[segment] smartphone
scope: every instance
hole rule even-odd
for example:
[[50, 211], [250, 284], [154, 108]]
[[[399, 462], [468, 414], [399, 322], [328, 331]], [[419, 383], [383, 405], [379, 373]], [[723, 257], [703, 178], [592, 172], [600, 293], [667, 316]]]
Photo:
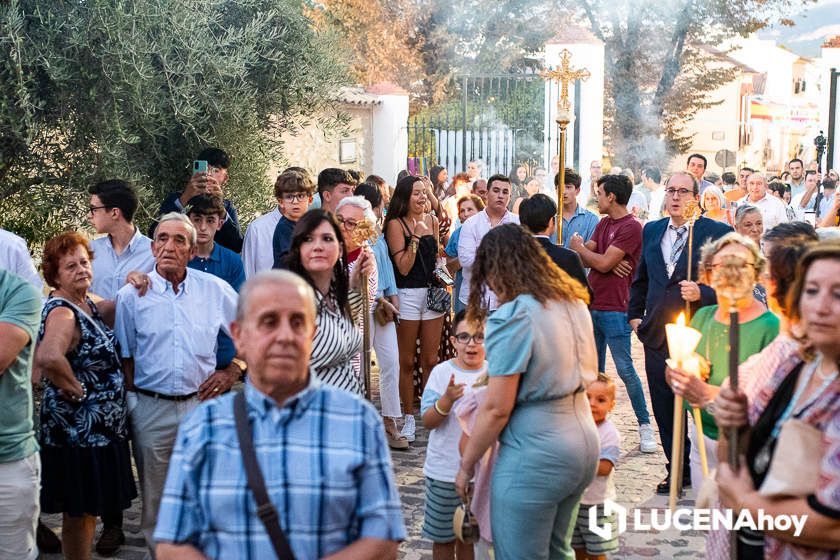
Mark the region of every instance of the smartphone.
[[200, 173], [207, 173], [208, 169], [208, 162], [205, 160], [193, 160], [193, 174]]

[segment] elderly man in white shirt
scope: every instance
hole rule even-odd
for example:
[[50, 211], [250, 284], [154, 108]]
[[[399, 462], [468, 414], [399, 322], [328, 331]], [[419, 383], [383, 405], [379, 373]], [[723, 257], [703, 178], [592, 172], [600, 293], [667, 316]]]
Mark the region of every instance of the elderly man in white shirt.
[[768, 194], [768, 184], [766, 178], [760, 173], [756, 173], [751, 174], [747, 180], [747, 196], [739, 201], [739, 205], [746, 203], [754, 206], [758, 208], [762, 215], [764, 232], [768, 231], [777, 225], [788, 221], [785, 203], [780, 199]]
[[105, 299], [114, 300], [118, 290], [125, 285], [128, 274], [133, 271], [148, 273], [154, 268], [155, 261], [151, 248], [151, 240], [140, 232], [132, 221], [139, 204], [138, 198], [134, 189], [128, 182], [114, 179], [98, 183], [89, 189], [90, 197], [88, 212], [88, 220], [98, 234], [106, 234], [90, 242], [94, 255], [91, 291]]
[[43, 291], [43, 283], [34, 265], [25, 240], [17, 235], [4, 229], [0, 228], [0, 268], [6, 269], [27, 281], [40, 291]]
[[186, 267], [195, 252], [196, 232], [188, 218], [178, 212], [161, 216], [151, 247], [157, 263], [149, 276], [148, 290], [143, 295], [130, 284], [121, 288], [117, 296], [115, 332], [120, 345], [128, 398], [129, 414], [133, 436], [133, 451], [139, 474], [142, 497], [141, 527], [150, 550], [155, 550], [152, 537], [171, 455], [180, 422], [203, 400], [220, 395], [233, 385], [226, 371], [215, 371], [217, 336], [220, 330], [230, 335], [229, 325], [234, 320], [238, 296], [226, 282], [210, 274]]
[[[458, 246], [458, 258], [462, 268], [463, 279], [459, 296], [459, 300], [466, 305], [469, 300], [472, 269], [477, 249], [483, 237], [494, 227], [508, 223], [514, 223], [519, 224], [519, 216], [507, 210], [511, 195], [511, 184], [509, 178], [500, 174], [490, 176], [488, 183], [488, 197], [485, 209], [469, 218], [462, 226]], [[487, 290], [488, 298], [485, 304], [490, 311], [495, 310], [498, 306], [496, 296], [491, 290]]]

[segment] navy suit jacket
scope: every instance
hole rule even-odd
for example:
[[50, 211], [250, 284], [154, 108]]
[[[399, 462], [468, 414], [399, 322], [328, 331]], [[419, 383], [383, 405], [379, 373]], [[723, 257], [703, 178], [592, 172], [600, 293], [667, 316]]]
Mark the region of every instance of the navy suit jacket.
[[555, 244], [545, 237], [536, 237], [536, 239], [556, 265], [572, 277], [577, 280], [587, 289], [590, 299], [590, 303], [594, 298], [594, 294], [589, 283], [581, 260], [578, 254], [571, 250]]
[[[665, 325], [674, 321], [684, 307], [684, 301], [681, 296], [679, 283], [687, 278], [688, 250], [687, 246], [682, 252], [671, 277], [667, 276], [666, 264], [662, 254], [661, 242], [669, 223], [669, 217], [646, 223], [643, 230], [642, 254], [631, 286], [627, 320], [643, 319], [637, 330], [638, 338], [648, 347], [659, 350], [666, 347]], [[692, 280], [697, 281], [699, 274], [700, 249], [707, 241], [717, 239], [732, 231], [731, 227], [724, 223], [702, 217], [695, 221], [692, 248]], [[691, 304], [692, 313], [699, 308], [716, 303], [716, 295], [709, 286], [701, 285], [701, 300]]]

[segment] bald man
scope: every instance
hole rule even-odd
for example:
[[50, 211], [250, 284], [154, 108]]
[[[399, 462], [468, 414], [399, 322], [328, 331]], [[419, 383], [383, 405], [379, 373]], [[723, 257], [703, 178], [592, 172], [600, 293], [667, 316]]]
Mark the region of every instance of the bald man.
[[[200, 405], [179, 431], [155, 532], [158, 560], [190, 558], [280, 558], [283, 548], [272, 543], [267, 530], [278, 530], [296, 558], [396, 559], [398, 544], [406, 535], [383, 426], [377, 411], [368, 403], [351, 393], [321, 384], [309, 369], [316, 316], [315, 294], [307, 282], [289, 271], [274, 270], [258, 273], [243, 286], [231, 332], [238, 351], [248, 364], [248, 381], [243, 392], [226, 395]], [[251, 441], [271, 506], [260, 508], [271, 513], [258, 518], [256, 502], [245, 471], [236, 427], [237, 406], [246, 424], [244, 441]]]

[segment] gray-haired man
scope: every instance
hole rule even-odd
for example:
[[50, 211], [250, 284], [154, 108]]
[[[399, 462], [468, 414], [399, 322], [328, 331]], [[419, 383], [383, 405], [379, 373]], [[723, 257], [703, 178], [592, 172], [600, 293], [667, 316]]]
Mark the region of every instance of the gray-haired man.
[[196, 252], [196, 232], [188, 218], [178, 212], [162, 215], [151, 246], [157, 264], [149, 276], [148, 292], [141, 296], [131, 284], [121, 288], [117, 295], [115, 332], [121, 347], [133, 438], [133, 450], [142, 489], [142, 510], [141, 527], [149, 547], [153, 548], [152, 534], [179, 423], [199, 404], [199, 390], [217, 395], [230, 388], [223, 372], [215, 372], [217, 336], [220, 330], [230, 335], [229, 326], [233, 320], [238, 296], [228, 283], [210, 274], [187, 268], [187, 264]]

